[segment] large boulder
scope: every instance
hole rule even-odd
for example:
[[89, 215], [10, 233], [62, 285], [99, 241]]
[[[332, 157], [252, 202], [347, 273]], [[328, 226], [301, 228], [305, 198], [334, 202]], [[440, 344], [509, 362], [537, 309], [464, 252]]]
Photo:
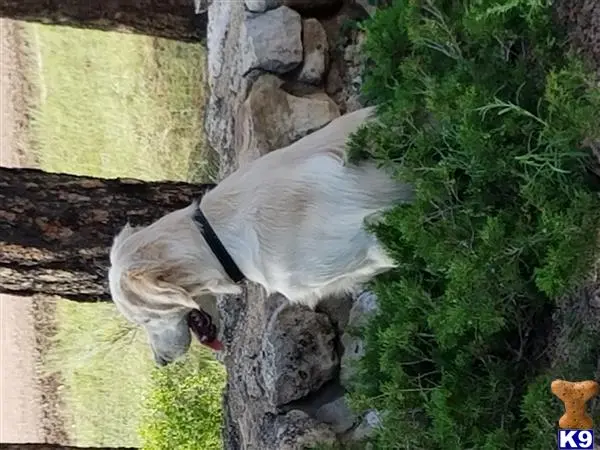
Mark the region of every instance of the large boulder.
[[326, 382], [332, 379], [336, 373], [339, 365], [339, 358], [335, 350], [336, 334], [331, 323], [326, 315], [293, 305], [289, 305], [286, 300], [282, 299], [282, 305], [270, 318], [262, 340], [262, 375], [265, 388], [265, 394], [273, 405], [278, 407], [299, 399], [317, 390]]
[[[223, 430], [224, 448], [229, 450], [248, 449], [301, 450], [318, 443], [348, 442], [363, 439], [379, 425], [378, 414], [373, 411], [357, 416], [348, 406], [344, 397], [344, 388], [338, 381], [339, 351], [336, 347], [337, 328], [325, 313], [314, 311], [302, 306], [291, 304], [279, 294], [267, 295], [262, 288], [249, 283], [241, 296], [221, 296], [219, 302], [223, 327], [223, 337], [227, 350], [222, 358], [228, 373], [226, 390], [223, 399], [225, 422]], [[373, 309], [374, 296], [364, 292], [349, 319], [354, 323], [362, 323]], [[339, 324], [347, 320], [341, 317]]]
[[324, 126], [340, 114], [337, 105], [324, 93], [310, 94], [305, 97], [300, 97], [289, 94], [282, 89], [283, 80], [271, 74], [263, 74], [253, 85], [248, 97], [239, 110], [236, 117], [235, 144], [237, 151], [238, 162], [240, 166], [248, 163], [270, 151], [286, 146], [306, 135]]
[[207, 34], [207, 77], [209, 96], [205, 111], [205, 117], [204, 126], [208, 143], [220, 156], [221, 177], [236, 167], [233, 135], [235, 115], [237, 110], [246, 97], [252, 78], [244, 77], [241, 54], [242, 50], [241, 39], [242, 24], [246, 13], [243, 2], [233, 1], [213, 1], [208, 10], [209, 20]]
[[300, 14], [285, 6], [261, 13], [246, 12], [242, 26], [242, 35], [243, 45], [241, 54], [243, 71], [245, 73], [258, 69], [269, 72], [282, 74], [288, 72], [301, 64], [303, 56], [302, 37], [302, 20]]
[[[335, 376], [339, 362], [334, 343], [336, 335], [333, 326], [325, 315], [298, 305], [292, 305], [280, 295], [267, 295], [261, 287], [249, 283], [241, 297], [225, 296], [218, 298], [225, 330], [223, 334], [227, 349], [224, 360], [228, 375], [224, 404], [225, 414], [224, 442], [227, 449], [303, 449], [302, 445], [335, 440], [335, 435], [328, 424], [319, 421], [310, 413], [322, 405], [311, 408], [302, 399], [319, 392], [324, 384]], [[308, 404], [320, 400], [321, 396], [317, 395]], [[233, 334], [228, 328], [235, 327]]]

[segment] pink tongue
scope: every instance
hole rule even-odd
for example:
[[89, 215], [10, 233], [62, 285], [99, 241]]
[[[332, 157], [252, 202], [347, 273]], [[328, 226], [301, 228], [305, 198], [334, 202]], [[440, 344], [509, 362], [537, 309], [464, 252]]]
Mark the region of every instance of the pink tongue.
[[203, 344], [209, 347], [214, 350], [219, 351], [223, 350], [223, 344], [217, 339], [214, 340], [210, 342], [203, 342]]

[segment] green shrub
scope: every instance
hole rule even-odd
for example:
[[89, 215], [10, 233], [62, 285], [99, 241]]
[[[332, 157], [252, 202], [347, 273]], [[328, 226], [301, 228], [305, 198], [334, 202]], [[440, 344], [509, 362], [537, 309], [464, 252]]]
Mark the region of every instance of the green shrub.
[[221, 398], [225, 380], [225, 370], [217, 363], [210, 361], [205, 356], [199, 363], [185, 362], [177, 363], [152, 371], [152, 386], [144, 405], [145, 412], [139, 432], [145, 450], [199, 450], [214, 450], [222, 448], [221, 437], [221, 427], [222, 417]]
[[[427, 1], [397, 0], [366, 23], [366, 53], [371, 63], [365, 73], [364, 95], [368, 102], [379, 104], [380, 122], [364, 128], [353, 137], [351, 159], [371, 157], [417, 187], [415, 203], [392, 210], [374, 230], [400, 264], [397, 271], [380, 276], [371, 286], [379, 298], [381, 310], [363, 331], [368, 352], [360, 363], [351, 398], [356, 407], [375, 407], [386, 412], [383, 430], [374, 438], [377, 449], [547, 449], [555, 445], [555, 425], [561, 412], [549, 389], [549, 377], [559, 373], [569, 376], [595, 378], [592, 370], [563, 373], [560, 367], [549, 368], [548, 357], [543, 351], [556, 301], [587, 277], [595, 252], [600, 213], [597, 178], [588, 174], [593, 158], [583, 141], [599, 139], [600, 94], [583, 66], [565, 49], [563, 36], [552, 24], [551, 2], [532, 0]], [[596, 357], [600, 351], [597, 341], [590, 344]]]

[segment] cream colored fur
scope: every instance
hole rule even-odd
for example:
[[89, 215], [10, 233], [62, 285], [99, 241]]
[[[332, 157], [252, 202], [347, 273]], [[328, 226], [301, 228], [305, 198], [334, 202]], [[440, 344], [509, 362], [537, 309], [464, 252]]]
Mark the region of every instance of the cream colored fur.
[[[291, 301], [313, 307], [325, 296], [350, 291], [379, 273], [394, 267], [394, 261], [388, 256], [375, 237], [364, 229], [364, 222], [388, 207], [411, 200], [412, 190], [410, 186], [395, 181], [371, 162], [354, 165], [346, 163], [346, 141], [371, 115], [374, 109], [366, 108], [338, 118], [325, 127], [282, 149], [270, 153], [233, 173], [201, 199], [200, 206], [225, 247], [248, 279], [263, 286], [269, 292], [280, 292]], [[209, 248], [192, 217], [198, 204], [193, 204], [188, 207], [168, 214], [149, 226], [136, 229], [125, 227], [116, 237], [111, 251], [110, 286], [115, 303], [130, 320], [146, 326], [157, 363], [167, 363], [184, 353], [189, 345], [189, 330], [184, 322], [188, 312], [199, 305], [217, 317], [214, 294], [240, 294], [240, 287], [231, 281]]]

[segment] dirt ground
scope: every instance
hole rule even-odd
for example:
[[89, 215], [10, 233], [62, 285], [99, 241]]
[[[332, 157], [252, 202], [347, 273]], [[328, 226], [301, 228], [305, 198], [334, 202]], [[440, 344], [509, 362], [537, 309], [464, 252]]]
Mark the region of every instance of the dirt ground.
[[[0, 442], [43, 442], [44, 436], [41, 421], [42, 414], [39, 390], [36, 379], [36, 337], [33, 316], [33, 304], [31, 299], [0, 295]], [[0, 166], [18, 167], [22, 163], [19, 133], [19, 114], [23, 111], [18, 105], [20, 100], [15, 94], [19, 92], [20, 77], [14, 22], [0, 18]]]
[[[53, 302], [39, 302], [29, 298], [0, 295], [0, 442], [52, 442], [63, 443], [67, 440], [59, 413], [60, 407], [56, 390], [56, 380], [46, 377], [40, 377], [37, 370], [42, 353], [48, 345], [46, 333], [40, 333], [40, 323], [47, 329], [52, 327]], [[24, 132], [27, 122], [25, 99], [25, 82], [23, 76], [23, 47], [18, 30], [18, 24], [7, 19], [0, 19], [0, 166], [9, 167], [27, 166]]]
[[9, 167], [17, 167], [24, 163], [24, 152], [23, 131], [26, 125], [26, 115], [25, 104], [23, 100], [24, 84], [20, 68], [22, 64], [22, 55], [18, 50], [20, 46], [17, 24], [13, 21], [6, 19], [0, 19], [0, 108], [1, 112], [0, 129], [0, 166]]

